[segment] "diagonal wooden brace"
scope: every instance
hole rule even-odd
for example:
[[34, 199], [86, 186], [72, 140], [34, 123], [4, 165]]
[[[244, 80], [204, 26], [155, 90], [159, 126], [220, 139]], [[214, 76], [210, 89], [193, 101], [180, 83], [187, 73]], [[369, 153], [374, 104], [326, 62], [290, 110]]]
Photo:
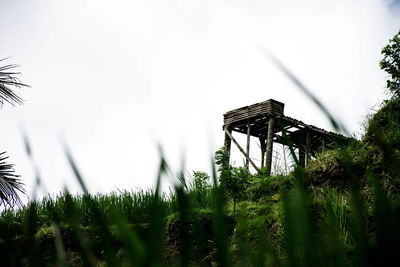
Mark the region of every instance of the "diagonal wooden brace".
[[234, 138], [230, 132], [229, 134], [229, 131], [225, 128], [224, 130], [225, 132], [229, 137], [235, 144], [238, 147], [240, 151], [246, 158], [257, 171], [258, 172], [260, 172], [259, 168], [256, 166], [249, 156], [242, 148], [239, 144]]

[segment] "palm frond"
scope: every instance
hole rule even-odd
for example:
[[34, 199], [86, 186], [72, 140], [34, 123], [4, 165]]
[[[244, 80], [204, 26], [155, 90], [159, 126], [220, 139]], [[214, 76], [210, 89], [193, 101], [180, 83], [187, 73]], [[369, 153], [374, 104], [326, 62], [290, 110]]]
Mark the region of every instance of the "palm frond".
[[[23, 100], [20, 96], [15, 93], [14, 88], [29, 87], [28, 85], [21, 83], [19, 79], [16, 76], [20, 74], [19, 72], [12, 71], [20, 65], [12, 64], [8, 64], [6, 65], [0, 66], [0, 103], [7, 102], [12, 105], [18, 104], [22, 104]], [[8, 58], [3, 58], [5, 59], [0, 59], [0, 63], [1, 62]]]
[[22, 201], [18, 193], [25, 193], [23, 186], [24, 184], [20, 181], [20, 176], [15, 174], [14, 166], [13, 164], [9, 164], [5, 161], [9, 158], [4, 154], [7, 152], [1, 152], [0, 155], [0, 206], [3, 206], [7, 208], [11, 208], [15, 206], [22, 206]]

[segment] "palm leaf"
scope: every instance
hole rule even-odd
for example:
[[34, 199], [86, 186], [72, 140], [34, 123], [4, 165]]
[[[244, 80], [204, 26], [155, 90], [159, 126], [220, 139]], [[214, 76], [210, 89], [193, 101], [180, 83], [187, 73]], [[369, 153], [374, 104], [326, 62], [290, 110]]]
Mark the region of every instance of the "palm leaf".
[[[20, 176], [15, 174], [14, 171], [13, 165], [6, 162], [9, 156], [5, 156], [5, 151], [0, 154], [0, 206], [4, 206], [6, 208], [11, 208], [15, 206], [22, 206], [22, 201], [18, 194], [20, 192], [25, 193], [23, 186], [24, 184], [20, 181]], [[15, 88], [27, 87], [27, 85], [23, 84], [16, 76], [20, 74], [19, 72], [15, 72], [14, 69], [19, 65], [11, 64], [8, 64], [0, 66], [0, 104], [6, 102], [12, 105], [23, 103], [23, 99], [14, 92]], [[0, 59], [1, 63], [8, 58]]]
[[[28, 85], [21, 83], [19, 79], [15, 76], [21, 74], [12, 70], [19, 66], [15, 64], [8, 64], [6, 65], [0, 66], [0, 103], [7, 102], [12, 105], [19, 104], [23, 104], [23, 99], [14, 92], [14, 88], [28, 87]], [[0, 60], [0, 62], [6, 60], [7, 58]]]
[[20, 176], [15, 174], [14, 166], [13, 164], [9, 164], [5, 161], [9, 158], [4, 154], [7, 152], [1, 152], [0, 155], [0, 206], [4, 205], [6, 207], [22, 206], [22, 202], [18, 192], [25, 193], [23, 186], [24, 184], [20, 181]]

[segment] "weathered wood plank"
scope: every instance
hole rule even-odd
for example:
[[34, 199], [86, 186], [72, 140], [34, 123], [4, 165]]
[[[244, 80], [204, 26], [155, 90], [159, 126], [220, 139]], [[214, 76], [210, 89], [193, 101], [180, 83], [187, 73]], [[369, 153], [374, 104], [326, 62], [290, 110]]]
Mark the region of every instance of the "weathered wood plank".
[[236, 121], [248, 118], [255, 117], [259, 116], [263, 114], [276, 115], [283, 115], [284, 104], [271, 99], [266, 101], [252, 105], [236, 109], [225, 113], [224, 116], [224, 121], [227, 123], [232, 123]]

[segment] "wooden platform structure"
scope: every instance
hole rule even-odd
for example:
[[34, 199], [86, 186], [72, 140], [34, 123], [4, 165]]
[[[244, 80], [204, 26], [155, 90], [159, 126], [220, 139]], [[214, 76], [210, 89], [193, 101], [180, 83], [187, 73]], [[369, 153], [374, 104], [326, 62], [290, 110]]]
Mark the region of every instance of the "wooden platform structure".
[[[324, 148], [332, 148], [339, 144], [343, 144], [349, 140], [342, 135], [326, 131], [320, 128], [306, 124], [301, 121], [288, 117], [284, 115], [284, 103], [269, 98], [269, 100], [229, 111], [224, 114], [224, 122], [223, 129], [225, 132], [225, 138], [224, 145], [230, 152], [232, 140], [246, 158], [246, 167], [250, 164], [259, 172], [259, 167], [253, 162], [249, 155], [250, 147], [250, 136], [256, 137], [260, 140], [261, 156], [261, 167], [266, 167], [269, 175], [271, 171], [273, 145], [274, 142], [289, 146], [298, 150], [298, 161], [301, 166], [305, 167], [311, 158], [316, 152], [320, 151]], [[234, 132], [242, 133], [247, 135], [246, 151], [241, 147], [232, 134]]]

